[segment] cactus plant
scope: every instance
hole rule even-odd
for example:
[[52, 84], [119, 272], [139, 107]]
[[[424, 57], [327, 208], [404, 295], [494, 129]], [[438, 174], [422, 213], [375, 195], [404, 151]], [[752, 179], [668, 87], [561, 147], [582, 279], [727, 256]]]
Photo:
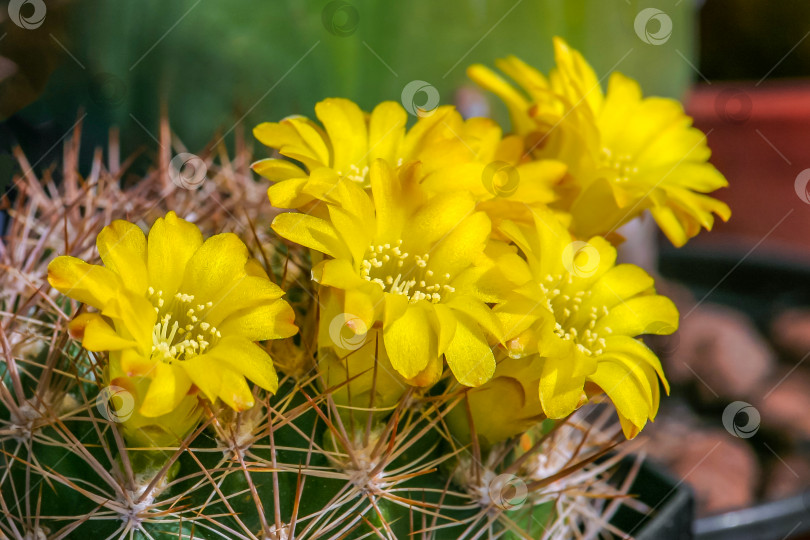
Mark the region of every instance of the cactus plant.
[[[405, 130], [407, 104], [383, 103], [368, 116], [349, 100], [327, 99], [315, 109], [323, 126], [299, 116], [256, 127], [256, 137], [282, 155], [254, 162], [253, 169], [274, 182], [268, 191], [273, 206], [297, 211], [273, 211], [249, 169], [252, 154], [240, 136], [233, 159], [221, 145], [199, 157], [186, 154], [163, 121], [156, 164], [145, 177], [129, 183], [112, 134], [105, 163], [99, 149], [86, 177], [77, 172], [80, 127], [66, 145], [63, 167], [36, 174], [20, 150], [16, 195], [7, 205], [12, 225], [0, 247], [3, 265], [0, 385], [0, 535], [11, 538], [566, 538], [621, 534], [609, 520], [626, 497], [633, 475], [617, 475], [615, 465], [633, 451], [631, 440], [657, 412], [662, 374], [657, 358], [636, 335], [674, 331], [678, 314], [641, 268], [616, 264], [611, 228], [638, 213], [639, 198], [614, 196], [610, 204], [631, 206], [617, 223], [597, 213], [570, 223], [600, 188], [602, 170], [567, 146], [552, 158], [538, 140], [556, 110], [562, 130], [577, 130], [597, 112], [569, 99], [582, 85], [564, 75], [589, 73], [583, 59], [558, 41], [558, 70], [549, 90], [529, 97], [560, 95], [515, 120], [522, 132], [504, 137], [497, 125], [486, 119], [463, 120], [451, 106], [429, 112], [409, 104], [417, 123]], [[710, 227], [710, 210], [724, 216], [722, 205], [688, 190], [689, 173], [716, 179], [699, 155], [690, 165], [655, 194], [653, 211], [675, 243], [695, 234], [695, 222]], [[495, 75], [478, 67], [473, 76], [507, 97], [514, 115], [525, 113]], [[638, 170], [629, 166], [607, 186], [627, 195]], [[572, 233], [585, 223], [596, 236], [584, 241]], [[520, 64], [505, 65], [518, 80], [530, 80]], [[690, 195], [705, 206], [682, 209]]]
[[[75, 307], [46, 288], [47, 265], [56, 251], [94, 259], [90, 235], [103, 224], [110, 207], [148, 216], [154, 193], [141, 191], [151, 184], [172, 192], [159, 206], [200, 206], [222, 194], [181, 190], [156, 171], [129, 191], [119, 189], [115, 173], [96, 157], [96, 179], [80, 179], [70, 158], [65, 163], [59, 188], [32, 175], [16, 178], [17, 197], [9, 211], [14, 220], [3, 244], [4, 284], [2, 340], [5, 354], [2, 391], [2, 533], [9, 538], [135, 537], [144, 538], [318, 538], [374, 536], [474, 537], [482, 530], [521, 536], [544, 527], [563, 527], [567, 521], [588, 521], [605, 511], [601, 497], [622, 494], [621, 486], [609, 483], [612, 460], [597, 467], [592, 463], [618, 440], [605, 425], [597, 428], [574, 418], [546, 433], [540, 427], [523, 438], [487, 450], [461, 443], [448, 429], [445, 416], [462, 401], [458, 391], [406, 392], [391, 406], [374, 410], [364, 401], [353, 408], [335, 403], [341, 387], [319, 387], [314, 351], [308, 354], [291, 340], [270, 347], [284, 374], [274, 395], [257, 389], [254, 407], [238, 412], [220, 403], [205, 405], [201, 422], [176, 448], [140, 447], [121, 429], [132, 423], [137, 392], [106, 383], [102, 355], [86, 351], [69, 334], [68, 324]], [[300, 250], [283, 251], [256, 239], [254, 250], [265, 255], [278, 276], [289, 280], [291, 303], [302, 313], [311, 312], [315, 303], [300, 267], [307, 255]], [[235, 202], [226, 201], [199, 224], [211, 231], [245, 199], [254, 183], [249, 174], [219, 164], [213, 177]], [[584, 493], [559, 505], [579, 504], [581, 513], [550, 521], [549, 508], [562, 492], [558, 484], [576, 473], [578, 490], [588, 482], [593, 501]], [[261, 223], [264, 208], [245, 208], [244, 223]], [[75, 156], [80, 135], [78, 129], [68, 146], [68, 158]], [[545, 455], [557, 463], [539, 463]], [[237, 162], [247, 163], [244, 149]], [[18, 152], [22, 169], [28, 162]]]

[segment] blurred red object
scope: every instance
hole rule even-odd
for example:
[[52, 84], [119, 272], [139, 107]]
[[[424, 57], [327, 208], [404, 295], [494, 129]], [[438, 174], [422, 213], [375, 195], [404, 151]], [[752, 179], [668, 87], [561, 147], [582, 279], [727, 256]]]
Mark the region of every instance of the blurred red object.
[[752, 82], [704, 84], [693, 87], [686, 102], [686, 112], [693, 116], [695, 125], [706, 133], [714, 165], [729, 179], [730, 187], [716, 192], [715, 196], [729, 204], [733, 211], [729, 223], [718, 222], [713, 233], [700, 235], [696, 240], [696, 245], [728, 245], [748, 251], [756, 246], [758, 255], [776, 252], [783, 256], [810, 261], [810, 82], [798, 81], [757, 83]]

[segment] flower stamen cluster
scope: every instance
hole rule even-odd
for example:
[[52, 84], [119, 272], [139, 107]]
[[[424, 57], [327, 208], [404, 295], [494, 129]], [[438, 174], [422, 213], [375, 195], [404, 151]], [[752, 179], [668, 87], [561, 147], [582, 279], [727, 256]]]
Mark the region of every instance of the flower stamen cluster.
[[[170, 362], [176, 360], [186, 360], [203, 353], [223, 336], [216, 327], [205, 321], [205, 312], [214, 306], [210, 300], [203, 304], [196, 304], [194, 295], [177, 292], [167, 305], [163, 297], [163, 291], [148, 287], [148, 296], [153, 305], [158, 318], [153, 330], [153, 338], [152, 353], [154, 359]], [[176, 337], [183, 337], [181, 341], [175, 342]]]
[[401, 248], [402, 244], [401, 239], [394, 247], [390, 243], [369, 246], [367, 253], [361, 263], [361, 277], [370, 282], [378, 284], [385, 292], [406, 296], [411, 304], [425, 299], [433, 303], [441, 302], [443, 293], [450, 293], [455, 292], [455, 288], [449, 284], [452, 276], [448, 273], [437, 277], [428, 267], [429, 253], [411, 256], [410, 252], [403, 252]]

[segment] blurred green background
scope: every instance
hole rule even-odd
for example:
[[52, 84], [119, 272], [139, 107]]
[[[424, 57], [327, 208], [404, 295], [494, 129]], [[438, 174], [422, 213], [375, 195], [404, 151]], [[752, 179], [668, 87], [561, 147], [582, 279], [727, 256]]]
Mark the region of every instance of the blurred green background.
[[[48, 15], [37, 29], [22, 29], [6, 18], [1, 43], [0, 113], [4, 122], [0, 136], [4, 149], [17, 142], [36, 160], [63, 136], [83, 113], [85, 151], [105, 142], [110, 125], [121, 127], [123, 155], [145, 144], [154, 148], [162, 102], [166, 104], [174, 132], [192, 152], [223, 135], [230, 144], [234, 131], [293, 114], [311, 115], [313, 104], [327, 96], [349, 97], [368, 110], [381, 100], [399, 100], [404, 86], [412, 80], [423, 80], [438, 88], [442, 103], [454, 103], [457, 89], [469, 84], [464, 69], [474, 62], [488, 63], [512, 53], [546, 71], [552, 64], [551, 36], [559, 34], [584, 53], [601, 77], [614, 68], [640, 80], [646, 93], [680, 97], [696, 73], [690, 65], [695, 57], [696, 6], [693, 1], [577, 0], [403, 0], [396, 2], [365, 0], [339, 1], [284, 0], [67, 0], [46, 2]], [[672, 32], [665, 44], [653, 45], [640, 40], [633, 27], [638, 12], [651, 6], [663, 11], [672, 19]], [[490, 99], [495, 117], [506, 122], [504, 109]], [[14, 73], [2, 67], [15, 64]], [[656, 32], [654, 20], [648, 30]]]

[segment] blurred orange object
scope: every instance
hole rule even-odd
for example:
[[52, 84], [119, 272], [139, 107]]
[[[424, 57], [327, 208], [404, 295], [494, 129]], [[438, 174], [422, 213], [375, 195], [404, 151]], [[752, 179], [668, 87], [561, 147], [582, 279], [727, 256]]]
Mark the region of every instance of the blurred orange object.
[[772, 83], [741, 82], [699, 85], [693, 88], [686, 101], [686, 112], [694, 117], [696, 127], [707, 133], [708, 143], [713, 153], [711, 160], [729, 181], [731, 187], [717, 192], [713, 195], [728, 203], [733, 211], [728, 223], [716, 222], [716, 233], [698, 236], [696, 245], [733, 246], [747, 251], [757, 246], [758, 255], [773, 252], [792, 258], [802, 258], [810, 261], [810, 81], [781, 81]]

